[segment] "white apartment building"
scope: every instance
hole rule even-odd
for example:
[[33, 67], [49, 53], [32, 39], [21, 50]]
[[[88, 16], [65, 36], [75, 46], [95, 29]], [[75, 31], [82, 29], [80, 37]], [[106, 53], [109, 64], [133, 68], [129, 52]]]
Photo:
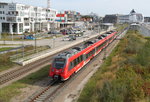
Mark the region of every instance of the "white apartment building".
[[30, 32], [41, 31], [45, 31], [50, 30], [51, 27], [54, 27], [55, 19], [56, 19], [56, 15], [57, 11], [53, 9], [49, 8], [45, 8], [32, 6], [22, 4], [14, 3], [4, 3], [0, 2], [0, 33], [7, 32], [11, 34], [21, 34], [25, 32]]

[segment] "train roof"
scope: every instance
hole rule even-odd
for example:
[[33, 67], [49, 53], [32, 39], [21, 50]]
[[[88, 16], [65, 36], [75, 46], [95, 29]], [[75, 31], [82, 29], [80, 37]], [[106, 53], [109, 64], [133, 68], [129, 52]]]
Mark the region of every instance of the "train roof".
[[91, 45], [102, 39], [103, 39], [108, 36], [108, 35], [113, 33], [114, 32], [116, 31], [111, 31], [109, 32], [108, 32], [99, 36], [98, 38], [93, 40], [87, 41], [82, 45], [84, 46], [78, 46], [74, 47], [71, 49], [62, 53], [58, 54], [55, 58], [65, 58], [65, 59], [70, 57], [81, 51]]

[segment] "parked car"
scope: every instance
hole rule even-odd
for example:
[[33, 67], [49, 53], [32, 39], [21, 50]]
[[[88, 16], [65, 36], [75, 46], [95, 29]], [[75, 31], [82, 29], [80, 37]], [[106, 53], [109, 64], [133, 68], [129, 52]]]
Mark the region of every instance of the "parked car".
[[69, 41], [74, 40], [76, 40], [76, 35], [74, 34], [70, 34], [69, 37]]
[[61, 33], [64, 35], [71, 34], [71, 31], [66, 29], [62, 29], [64, 30], [61, 30]]
[[24, 39], [35, 40], [35, 37], [32, 35], [26, 35], [25, 34]]
[[48, 34], [58, 34], [62, 33], [56, 30], [48, 32]]

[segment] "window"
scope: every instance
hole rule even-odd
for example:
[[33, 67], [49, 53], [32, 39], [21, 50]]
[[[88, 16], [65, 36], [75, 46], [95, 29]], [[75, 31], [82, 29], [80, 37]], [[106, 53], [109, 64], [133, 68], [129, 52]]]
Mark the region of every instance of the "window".
[[18, 18], [18, 22], [21, 22], [21, 18]]
[[66, 61], [65, 59], [61, 58], [56, 58], [53, 63], [53, 67], [57, 69], [61, 69], [64, 68]]
[[25, 23], [25, 26], [29, 26], [29, 23]]
[[74, 62], [74, 68], [77, 64], [77, 59], [76, 59], [72, 62]]
[[4, 5], [0, 5], [0, 8], [4, 8]]
[[86, 55], [86, 59], [87, 59], [95, 53], [95, 49], [94, 49], [87, 54]]
[[74, 61], [72, 61], [69, 66], [69, 71], [74, 67], [73, 62]]
[[19, 25], [19, 32], [23, 32], [23, 24], [21, 22]]
[[3, 17], [3, 20], [5, 20], [5, 17]]

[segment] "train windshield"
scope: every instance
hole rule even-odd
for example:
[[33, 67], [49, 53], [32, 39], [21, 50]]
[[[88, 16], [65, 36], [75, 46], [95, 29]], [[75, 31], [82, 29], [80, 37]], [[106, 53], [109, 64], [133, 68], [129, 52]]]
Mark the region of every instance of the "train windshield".
[[66, 59], [62, 58], [57, 58], [54, 60], [53, 67], [57, 69], [61, 69], [64, 68], [66, 61]]

